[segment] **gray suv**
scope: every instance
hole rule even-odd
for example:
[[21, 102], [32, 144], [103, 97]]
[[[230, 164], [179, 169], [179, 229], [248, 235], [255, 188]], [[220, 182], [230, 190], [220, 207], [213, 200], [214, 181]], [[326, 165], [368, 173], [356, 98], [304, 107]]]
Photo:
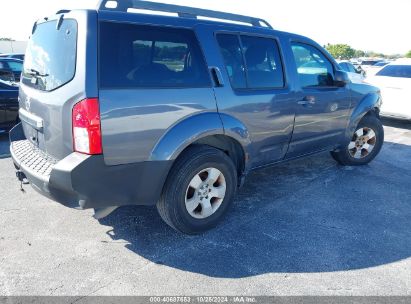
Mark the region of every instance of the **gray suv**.
[[[10, 132], [11, 152], [19, 180], [28, 182], [40, 193], [67, 206], [83, 209], [94, 208], [96, 218], [102, 218], [121, 205], [156, 205], [161, 217], [173, 228], [187, 234], [200, 233], [215, 226], [227, 212], [246, 175], [252, 170], [324, 151], [331, 151], [332, 156], [342, 165], [364, 165], [374, 159], [381, 149], [384, 139], [383, 128], [379, 118], [381, 99], [379, 89], [368, 85], [351, 83], [335, 61], [321, 46], [306, 37], [274, 30], [262, 19], [193, 8], [134, 0], [103, 1], [96, 10], [65, 10], [35, 23], [26, 53], [19, 96], [19, 115], [22, 122]], [[146, 10], [151, 14], [136, 13], [133, 9]], [[167, 12], [167, 17], [156, 12]]]

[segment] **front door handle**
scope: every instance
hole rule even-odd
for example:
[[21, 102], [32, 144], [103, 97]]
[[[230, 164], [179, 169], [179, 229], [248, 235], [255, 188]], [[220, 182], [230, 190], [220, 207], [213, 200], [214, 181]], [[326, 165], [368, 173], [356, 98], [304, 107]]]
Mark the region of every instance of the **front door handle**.
[[297, 104], [305, 106], [312, 105], [316, 104], [316, 100], [314, 96], [307, 96], [305, 97], [301, 100], [297, 102]]

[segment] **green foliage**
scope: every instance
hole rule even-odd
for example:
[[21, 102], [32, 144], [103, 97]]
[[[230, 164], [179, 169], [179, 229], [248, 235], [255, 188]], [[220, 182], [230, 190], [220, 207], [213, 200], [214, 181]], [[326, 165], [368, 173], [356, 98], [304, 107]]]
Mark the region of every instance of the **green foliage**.
[[411, 49], [405, 56], [405, 57], [410, 58], [411, 58]]
[[364, 51], [360, 50], [355, 50], [354, 57], [356, 58], [365, 57], [366, 53]]
[[[334, 58], [339, 59], [349, 59], [354, 58], [369, 57], [386, 58], [395, 59], [400, 57], [403, 55], [395, 54], [387, 55], [385, 54], [372, 51], [355, 50], [348, 45], [346, 44], [326, 44], [328, 45], [324, 46], [330, 53]], [[411, 49], [407, 54], [408, 57], [411, 58]]]
[[354, 57], [356, 52], [355, 50], [348, 45], [346, 44], [327, 44], [326, 48], [334, 58], [339, 59], [350, 59]]

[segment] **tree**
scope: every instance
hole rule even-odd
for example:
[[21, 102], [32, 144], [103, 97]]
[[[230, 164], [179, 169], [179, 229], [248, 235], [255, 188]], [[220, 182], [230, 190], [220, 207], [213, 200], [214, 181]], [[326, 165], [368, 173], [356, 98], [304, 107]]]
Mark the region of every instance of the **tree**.
[[411, 58], [411, 49], [405, 56], [405, 57], [410, 58]]
[[348, 45], [346, 44], [327, 44], [326, 48], [334, 58], [339, 59], [350, 59], [354, 57], [355, 55], [355, 50]]
[[354, 57], [356, 58], [365, 57], [365, 52], [361, 50], [355, 50]]

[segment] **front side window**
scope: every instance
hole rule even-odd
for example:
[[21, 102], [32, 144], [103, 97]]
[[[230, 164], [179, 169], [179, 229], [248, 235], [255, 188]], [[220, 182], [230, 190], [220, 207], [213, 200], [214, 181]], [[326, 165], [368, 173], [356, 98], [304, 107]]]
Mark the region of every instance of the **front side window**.
[[277, 44], [275, 40], [271, 39], [247, 36], [241, 36], [243, 51], [246, 63], [246, 67], [248, 79], [248, 84], [249, 88], [282, 88], [284, 85], [283, 69]]
[[211, 86], [208, 70], [202, 53], [193, 31], [186, 29], [182, 29], [103, 22], [100, 26], [100, 87], [121, 88], [137, 87], [156, 88], [193, 87], [207, 87]]
[[316, 48], [312, 46], [304, 44], [298, 43], [292, 43], [292, 49], [295, 61], [300, 82], [302, 87], [325, 87], [334, 85], [334, 78], [333, 80], [334, 71], [333, 66], [329, 60]]

